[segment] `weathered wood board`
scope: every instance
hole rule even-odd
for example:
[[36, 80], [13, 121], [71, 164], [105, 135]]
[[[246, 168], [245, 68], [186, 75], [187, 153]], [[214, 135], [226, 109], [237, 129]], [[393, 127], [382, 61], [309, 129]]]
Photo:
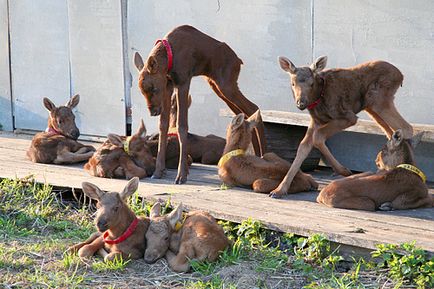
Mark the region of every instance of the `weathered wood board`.
[[[169, 199], [175, 204], [182, 202], [189, 209], [200, 209], [208, 211], [218, 218], [239, 222], [244, 219], [251, 218], [262, 221], [268, 228], [294, 233], [305, 236], [314, 233], [322, 233], [331, 241], [357, 247], [373, 249], [377, 243], [398, 243], [416, 240], [417, 244], [426, 250], [434, 253], [434, 208], [413, 210], [386, 212], [367, 212], [328, 208], [314, 202], [318, 192], [303, 193], [289, 196], [281, 200], [272, 199], [262, 194], [256, 194], [248, 190], [235, 188], [226, 190], [220, 189], [220, 182], [217, 176], [217, 170], [214, 166], [195, 165], [190, 169], [189, 182], [184, 185], [174, 185], [175, 171], [169, 170], [166, 179], [158, 180], [145, 179], [140, 182], [139, 193], [148, 200]], [[80, 188], [82, 181], [88, 181], [93, 182], [105, 190], [120, 190], [126, 184], [126, 180], [118, 180], [95, 178], [90, 176], [79, 166], [66, 166], [34, 164], [26, 159], [25, 151], [29, 145], [29, 137], [18, 136], [9, 134], [0, 134], [0, 178], [24, 177], [32, 174], [37, 181], [63, 187]], [[313, 173], [322, 187], [332, 179], [328, 170]]]

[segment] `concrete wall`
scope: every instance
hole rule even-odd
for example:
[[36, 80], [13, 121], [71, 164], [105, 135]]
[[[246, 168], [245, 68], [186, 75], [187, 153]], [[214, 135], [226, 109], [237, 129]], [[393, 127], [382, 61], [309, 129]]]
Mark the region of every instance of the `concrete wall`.
[[47, 96], [57, 105], [67, 103], [70, 94], [69, 58], [68, 19], [67, 0], [45, 0], [41, 1], [25, 0], [9, 1], [11, 63], [12, 87], [15, 121], [15, 128], [40, 130], [46, 128], [47, 118], [47, 112], [42, 103], [42, 97]]
[[7, 0], [0, 0], [0, 66], [0, 129], [7, 130], [9, 131], [13, 129], [10, 85], [9, 60], [9, 50], [8, 21], [8, 17]]

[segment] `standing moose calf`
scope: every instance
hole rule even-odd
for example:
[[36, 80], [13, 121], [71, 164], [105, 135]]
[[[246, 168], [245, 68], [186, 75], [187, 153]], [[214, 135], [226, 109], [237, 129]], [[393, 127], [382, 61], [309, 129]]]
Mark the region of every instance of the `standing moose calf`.
[[[190, 26], [184, 25], [176, 28], [169, 32], [162, 40], [158, 40], [148, 57], [145, 64], [139, 53], [135, 52], [134, 63], [139, 72], [138, 87], [146, 99], [151, 116], [160, 116], [159, 149], [153, 178], [161, 178], [165, 168], [165, 159], [169, 121], [170, 107], [172, 92], [176, 94], [178, 109], [177, 125], [180, 144], [180, 159], [178, 167], [178, 172], [175, 183], [181, 184], [186, 182], [188, 173], [187, 152], [188, 117], [188, 99], [190, 84], [192, 77], [201, 75], [205, 76], [209, 84], [214, 91], [229, 107], [236, 114], [244, 112], [248, 117], [258, 110], [257, 106], [246, 98], [239, 89], [237, 82], [242, 61], [228, 45], [209, 36]], [[253, 140], [254, 147], [257, 155], [263, 155], [265, 147], [265, 142], [263, 125], [261, 123], [257, 129], [257, 136]]]
[[147, 247], [144, 258], [147, 263], [152, 263], [165, 256], [171, 269], [177, 272], [187, 272], [190, 268], [189, 260], [193, 259], [201, 261], [215, 261], [223, 250], [229, 246], [229, 241], [225, 235], [222, 228], [211, 215], [203, 211], [194, 211], [189, 213], [183, 217], [183, 209], [181, 204], [170, 213], [164, 216], [160, 216], [160, 204], [157, 203], [151, 208], [149, 229], [146, 233], [146, 237]]
[[136, 192], [140, 180], [136, 177], [128, 182], [122, 192], [105, 192], [99, 189], [96, 185], [86, 182], [82, 183], [83, 192], [90, 198], [98, 201], [97, 205], [98, 209], [95, 224], [98, 231], [93, 234], [85, 241], [69, 248], [68, 251], [74, 252], [78, 251], [78, 255], [82, 258], [87, 258], [97, 253], [103, 257], [105, 261], [114, 259], [118, 257], [125, 259], [138, 259], [143, 257], [146, 247], [145, 235], [149, 225], [149, 219], [145, 218], [138, 218], [125, 202], [129, 196]]
[[396, 92], [403, 81], [403, 76], [399, 70], [391, 64], [383, 61], [377, 61], [367, 62], [347, 69], [331, 69], [323, 71], [326, 65], [327, 57], [321, 56], [309, 67], [296, 67], [287, 57], [279, 57], [280, 67], [290, 74], [293, 94], [297, 107], [301, 110], [308, 109], [311, 117], [311, 121], [306, 134], [299, 146], [295, 159], [285, 177], [278, 187], [269, 195], [278, 198], [287, 192], [302, 163], [308, 155], [313, 146], [317, 147], [335, 172], [346, 177], [352, 173], [337, 161], [326, 146], [325, 141], [334, 134], [354, 125], [357, 121], [357, 113], [364, 110], [378, 123], [389, 139], [395, 130], [401, 128], [404, 138], [411, 138], [413, 133], [411, 125], [403, 119], [395, 107], [393, 100]]
[[363, 173], [334, 181], [322, 189], [317, 199], [317, 201], [331, 207], [365, 210], [373, 211], [377, 209], [382, 210], [389, 210], [412, 209], [422, 207], [430, 207], [434, 206], [434, 198], [428, 193], [428, 189], [425, 183], [425, 176], [415, 165], [413, 150], [420, 141], [422, 134], [415, 135], [412, 139], [404, 139], [401, 130], [396, 130], [393, 134], [391, 138], [378, 154], [376, 161], [379, 170], [376, 174], [368, 173]]
[[71, 164], [86, 161], [92, 156], [95, 149], [93, 146], [80, 144], [77, 140], [80, 135], [80, 133], [75, 123], [75, 118], [72, 109], [78, 105], [80, 99], [78, 94], [72, 97], [65, 106], [56, 107], [54, 103], [49, 98], [44, 98], [43, 102], [49, 113], [48, 123], [46, 131], [38, 133], [33, 137], [30, 148], [28, 149], [27, 154], [31, 161], [38, 163]]

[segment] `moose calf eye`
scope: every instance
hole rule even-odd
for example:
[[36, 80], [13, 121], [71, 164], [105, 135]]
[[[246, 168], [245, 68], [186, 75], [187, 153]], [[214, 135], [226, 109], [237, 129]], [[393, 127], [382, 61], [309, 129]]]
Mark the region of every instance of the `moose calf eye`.
[[166, 236], [164, 240], [167, 241], [169, 239], [168, 235], [167, 238]]

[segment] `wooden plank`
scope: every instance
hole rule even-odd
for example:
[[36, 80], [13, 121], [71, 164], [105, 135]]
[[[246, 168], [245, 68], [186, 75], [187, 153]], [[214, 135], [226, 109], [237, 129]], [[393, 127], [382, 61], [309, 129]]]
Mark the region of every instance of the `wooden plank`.
[[[301, 126], [308, 126], [310, 123], [310, 115], [306, 113], [298, 113], [282, 111], [266, 110], [261, 110], [261, 115], [264, 122], [292, 125]], [[363, 133], [367, 133], [379, 135], [384, 135], [384, 133], [378, 125], [374, 121], [359, 119], [355, 125], [350, 127], [345, 130], [348, 131]], [[434, 142], [434, 125], [420, 124], [413, 124], [412, 125], [415, 131], [416, 132], [425, 131], [422, 141], [430, 142]], [[233, 117], [233, 113], [227, 109], [223, 109], [220, 111], [220, 115]]]
[[[239, 222], [247, 218], [252, 218], [260, 221], [270, 228], [277, 230], [294, 233], [305, 236], [315, 233], [322, 233], [330, 240], [337, 243], [363, 248], [373, 249], [377, 243], [400, 243], [416, 240], [417, 245], [430, 252], [434, 252], [434, 208], [391, 212], [367, 212], [328, 208], [316, 203], [317, 192], [311, 192], [292, 195], [280, 200], [271, 199], [267, 195], [254, 193], [249, 190], [236, 188], [225, 190], [221, 189], [216, 166], [194, 165], [190, 168], [189, 182], [184, 185], [172, 185], [176, 174], [176, 170], [168, 170], [166, 178], [160, 180], [142, 179], [139, 186], [139, 193], [148, 200], [166, 200], [170, 198], [174, 204], [182, 203], [189, 209], [199, 209], [208, 211], [218, 218]], [[25, 152], [30, 143], [30, 139], [8, 134], [0, 134], [0, 178], [24, 177], [32, 174], [37, 182], [46, 182], [54, 186], [69, 187], [79, 189], [83, 181], [93, 182], [105, 190], [120, 191], [126, 183], [126, 180], [104, 179], [91, 177], [82, 169], [82, 165], [67, 166], [34, 164], [27, 160]], [[320, 170], [313, 174], [322, 187], [337, 177], [330, 177], [330, 170]], [[355, 233], [362, 229], [365, 233]]]

